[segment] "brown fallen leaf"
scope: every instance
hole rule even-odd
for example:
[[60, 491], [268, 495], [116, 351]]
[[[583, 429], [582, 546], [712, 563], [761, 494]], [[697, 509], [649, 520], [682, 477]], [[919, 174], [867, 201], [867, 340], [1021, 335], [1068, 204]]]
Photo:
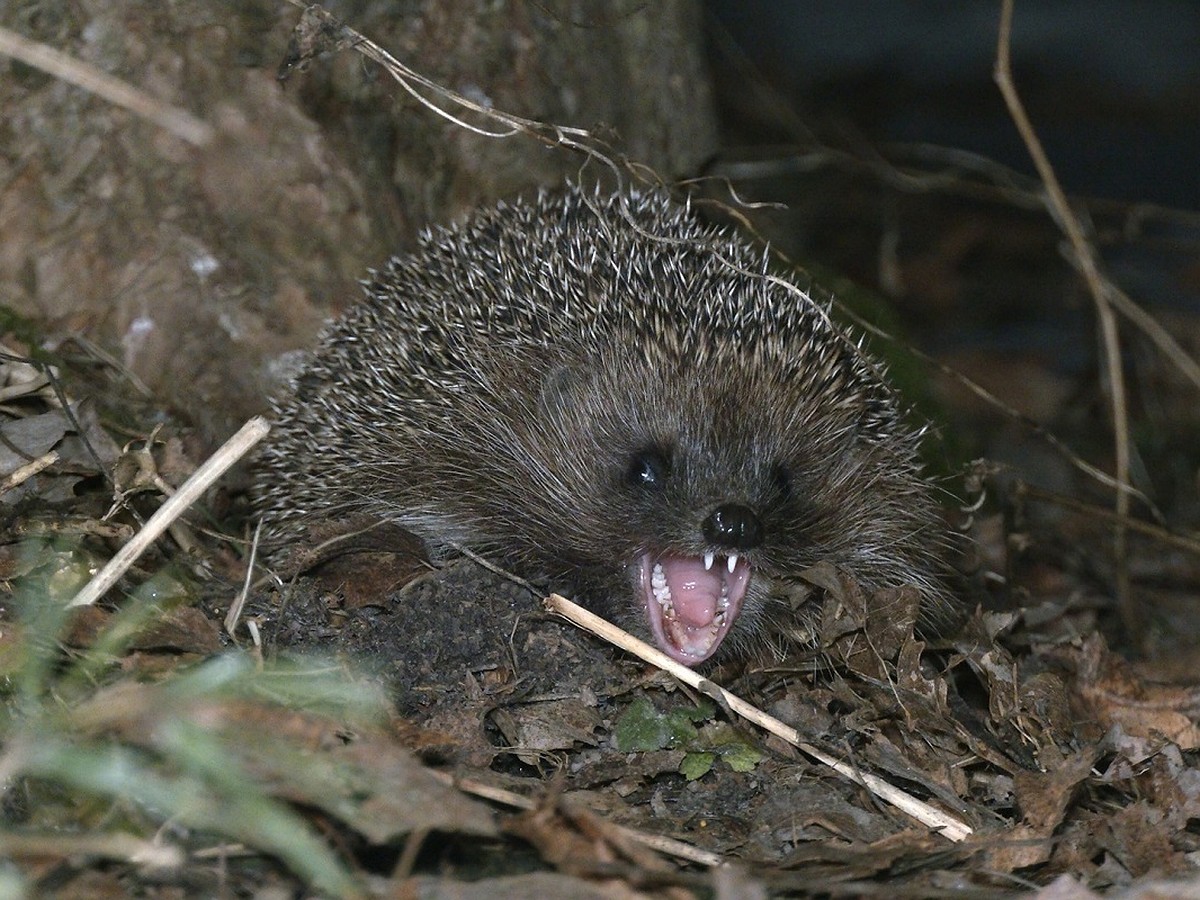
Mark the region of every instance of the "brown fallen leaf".
[[611, 896], [634, 895], [631, 883], [641, 882], [647, 873], [670, 874], [675, 868], [650, 850], [636, 842], [620, 827], [597, 816], [573, 798], [551, 794], [543, 804], [510, 819], [504, 829], [527, 840], [538, 849], [544, 859], [565, 874], [600, 878]]
[[[157, 621], [141, 630], [131, 638], [128, 645], [130, 649], [145, 651], [163, 651], [206, 655], [218, 652], [221, 648], [218, 625], [195, 607], [183, 607], [163, 614]], [[84, 606], [72, 611], [63, 641], [71, 647], [91, 647], [114, 619], [114, 613], [96, 606]]]
[[1185, 750], [1200, 749], [1200, 685], [1184, 686], [1154, 683], [1146, 680], [1124, 659], [1108, 650], [1101, 635], [1093, 635], [1083, 644], [1076, 657], [1075, 697], [1077, 714], [1082, 718], [1093, 718], [1105, 729], [1119, 724], [1126, 733], [1137, 736], [1166, 738]]
[[1009, 872], [1042, 863], [1049, 859], [1055, 848], [1054, 833], [1062, 823], [1073, 798], [1082, 782], [1087, 779], [1100, 752], [1100, 747], [1092, 747], [1057, 762], [1051, 770], [1045, 772], [1017, 771], [1013, 777], [1016, 804], [1023, 817], [1022, 823], [1006, 830], [992, 841], [985, 852], [988, 866], [997, 870]]
[[535, 764], [538, 753], [523, 753], [518, 751], [549, 751], [570, 749], [578, 744], [596, 746], [595, 731], [601, 724], [601, 718], [594, 706], [589, 706], [574, 697], [500, 708], [492, 712], [491, 719], [501, 731], [511, 746], [518, 749], [517, 755], [524, 763]]

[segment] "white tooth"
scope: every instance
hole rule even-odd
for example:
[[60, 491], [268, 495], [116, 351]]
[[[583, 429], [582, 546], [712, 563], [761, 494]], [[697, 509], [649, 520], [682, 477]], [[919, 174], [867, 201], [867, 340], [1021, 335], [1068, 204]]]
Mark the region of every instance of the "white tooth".
[[714, 555], [711, 551], [704, 554], [704, 566], [706, 571], [711, 570], [714, 562]]
[[651, 584], [653, 589], [658, 590], [666, 587], [666, 583], [665, 574], [660, 564], [656, 564], [652, 572]]
[[669, 620], [673, 618], [674, 612], [671, 592], [661, 564], [656, 564], [652, 572], [651, 583], [653, 598], [663, 611], [665, 619]]
[[727, 561], [728, 570], [729, 574], [733, 574], [738, 560], [737, 554], [732, 554], [728, 556]]

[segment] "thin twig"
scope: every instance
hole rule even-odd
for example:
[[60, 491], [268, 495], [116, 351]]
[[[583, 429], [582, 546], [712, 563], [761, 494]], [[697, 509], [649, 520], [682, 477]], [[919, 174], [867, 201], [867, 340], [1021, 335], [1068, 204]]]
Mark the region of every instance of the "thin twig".
[[140, 839], [130, 834], [116, 832], [93, 834], [43, 834], [0, 831], [0, 854], [7, 858], [35, 858], [42, 860], [89, 857], [115, 860], [158, 869], [180, 869], [188, 857], [181, 848], [172, 844]]
[[1116, 317], [1109, 300], [1110, 293], [1100, 268], [1093, 248], [1085, 236], [1083, 227], [1071, 207], [1025, 110], [1012, 78], [1010, 52], [1014, 0], [1003, 0], [994, 72], [994, 77], [1010, 114], [1030, 154], [1045, 189], [1048, 209], [1068, 239], [1074, 255], [1074, 262], [1085, 279], [1094, 301], [1107, 365], [1114, 432], [1117, 491], [1115, 499], [1115, 512], [1119, 519], [1114, 528], [1114, 547], [1117, 600], [1123, 624], [1138, 644], [1142, 632], [1141, 619], [1134, 608], [1130, 590], [1127, 554], [1127, 534], [1124, 524], [1129, 512], [1129, 477], [1130, 449], [1126, 392]]
[[57, 451], [52, 450], [21, 466], [13, 471], [0, 482], [0, 497], [58, 461], [59, 455]]
[[243, 427], [209, 458], [151, 517], [141, 529], [70, 602], [69, 606], [80, 606], [93, 604], [110, 589], [141, 554], [188, 508], [218, 479], [252, 447], [268, 433], [269, 426], [264, 418], [257, 416], [247, 421]]
[[211, 142], [214, 132], [213, 127], [182, 109], [163, 102], [91, 65], [45, 45], [31, 40], [0, 26], [0, 54], [4, 54], [96, 95], [113, 104], [124, 108], [152, 122], [192, 145], [202, 147]]
[[1200, 540], [1173, 533], [1166, 528], [1131, 517], [1122, 519], [1113, 511], [1054, 492], [1042, 489], [1023, 481], [1018, 481], [1015, 486], [1016, 496], [1040, 502], [1049, 503], [1079, 513], [1109, 522], [1121, 524], [1130, 530], [1147, 536], [1165, 545], [1200, 556]]
[[849, 780], [866, 788], [874, 794], [952, 841], [962, 841], [973, 833], [973, 829], [962, 821], [910, 795], [880, 778], [841, 761], [802, 740], [799, 731], [789, 726], [674, 660], [661, 651], [636, 638], [560, 595], [553, 594], [544, 601], [547, 609], [672, 675], [680, 681], [721, 702], [736, 713], [796, 747], [812, 758], [830, 767]]
[[256, 524], [254, 534], [251, 542], [249, 558], [247, 562], [246, 574], [242, 588], [238, 596], [231, 605], [223, 622], [226, 632], [232, 636], [243, 610], [252, 586], [252, 579], [256, 563], [262, 528], [262, 519], [260, 518]]
[[[1001, 412], [1007, 418], [1018, 423], [1030, 433], [1042, 439], [1071, 465], [1087, 477], [1118, 492], [1123, 491], [1143, 504], [1151, 515], [1159, 522], [1165, 521], [1165, 517], [1149, 497], [1132, 485], [1122, 485], [1111, 475], [1076, 454], [1068, 444], [1040, 423], [1021, 412], [972, 379], [917, 347], [910, 345], [905, 347], [905, 351], [957, 383], [986, 403]], [[839, 304], [839, 312], [863, 331], [889, 341], [896, 341], [895, 337], [847, 307]]]
[[1156, 319], [1138, 305], [1118, 286], [1110, 282], [1106, 282], [1106, 297], [1113, 307], [1144, 333], [1193, 385], [1200, 388], [1200, 365]]
[[[608, 823], [624, 836], [642, 845], [674, 857], [710, 867], [721, 865], [724, 861], [721, 855], [699, 849], [687, 843], [663, 836], [646, 834], [618, 824]], [[458, 777], [448, 773], [430, 769], [429, 773], [437, 780], [474, 796], [517, 809], [528, 811], [536, 809], [538, 805], [536, 801], [522, 795], [475, 779]]]
[[[615, 170], [615, 164], [601, 148], [602, 142], [587, 130], [529, 119], [481, 104], [425, 76], [401, 62], [379, 45], [334, 17], [317, 4], [308, 4], [300, 0], [287, 0], [294, 6], [303, 10], [305, 15], [337, 28], [346, 41], [335, 43], [334, 47], [347, 46], [382, 66], [408, 94], [433, 113], [466, 130], [486, 137], [505, 138], [520, 133], [528, 134], [549, 144], [579, 150]], [[438, 98], [453, 108], [476, 115], [499, 126], [500, 130], [492, 131], [465, 121], [459, 113], [448, 111], [429, 97]], [[418, 88], [428, 91], [430, 96], [423, 94]]]

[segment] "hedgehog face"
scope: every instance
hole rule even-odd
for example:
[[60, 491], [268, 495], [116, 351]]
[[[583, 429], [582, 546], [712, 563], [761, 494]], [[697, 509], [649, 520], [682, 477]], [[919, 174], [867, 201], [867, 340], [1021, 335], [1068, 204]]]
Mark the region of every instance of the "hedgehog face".
[[521, 447], [520, 459], [535, 460], [540, 473], [532, 481], [553, 486], [552, 495], [569, 496], [587, 530], [551, 518], [533, 539], [554, 559], [575, 559], [586, 573], [606, 567], [623, 572], [626, 589], [634, 594], [635, 620], [671, 658], [694, 666], [712, 657], [732, 630], [760, 631], [769, 584], [779, 575], [800, 570], [839, 552], [837, 497], [828, 495], [832, 473], [855, 460], [854, 429], [845, 421], [813, 421], [803, 401], [798, 408], [756, 406], [758, 368], [727, 366], [700, 382], [660, 363], [613, 350], [609, 358], [554, 370], [544, 379], [541, 413], [549, 431], [538, 435], [536, 447]]
[[[767, 448], [718, 432], [709, 412], [707, 440], [684, 440], [634, 452], [616, 495], [624, 541], [632, 560], [627, 570], [641, 615], [659, 647], [679, 662], [692, 666], [711, 658], [737, 623], [738, 633], [760, 630], [769, 585], [780, 574], [799, 571], [837, 550], [836, 509], [820, 514], [817, 507], [833, 500], [823, 495], [820, 478], [805, 492], [793, 491], [790, 463], [778, 460]], [[705, 406], [691, 409], [689, 427], [707, 415]], [[612, 534], [613, 545], [622, 544], [622, 538]]]
[[[656, 644], [675, 660], [691, 666], [706, 660], [717, 650], [743, 609], [752, 570], [745, 552], [759, 549], [764, 540], [764, 525], [757, 509], [744, 499], [718, 503], [700, 522], [698, 535], [670, 534], [679, 528], [674, 522], [664, 522], [656, 510], [644, 511], [631, 522], [633, 532], [642, 534], [642, 549], [631, 567], [636, 582], [635, 591]], [[695, 508], [686, 486], [672, 484], [674, 466], [670, 452], [658, 446], [635, 451], [625, 474], [625, 487], [630, 495], [627, 509], [647, 505], [660, 508]], [[688, 466], [681, 465], [677, 481], [684, 482]], [[698, 538], [703, 549], [695, 553]]]
[[699, 530], [706, 549], [693, 554], [694, 539], [676, 536], [676, 547], [660, 551], [653, 547], [666, 543], [663, 533], [674, 529], [653, 529], [656, 507], [690, 508], [692, 504], [671, 481], [683, 480], [684, 470], [677, 475], [673, 449], [663, 445], [651, 445], [634, 452], [625, 471], [623, 488], [628, 492], [627, 508], [651, 507], [639, 516], [633, 530], [644, 535], [641, 542], [647, 545], [632, 564], [636, 587], [652, 635], [661, 649], [680, 662], [691, 666], [712, 656], [741, 612], [750, 579], [750, 567], [743, 553], [761, 546], [764, 527], [756, 510], [746, 502], [722, 502], [704, 517]]

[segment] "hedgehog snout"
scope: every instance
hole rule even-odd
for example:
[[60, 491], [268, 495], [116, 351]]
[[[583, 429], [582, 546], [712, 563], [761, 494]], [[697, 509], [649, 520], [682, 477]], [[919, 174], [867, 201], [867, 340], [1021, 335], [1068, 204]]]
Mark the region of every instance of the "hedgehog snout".
[[741, 553], [760, 547], [764, 538], [764, 528], [758, 513], [746, 503], [730, 501], [717, 505], [700, 524], [700, 532], [707, 545], [702, 552], [643, 552], [636, 563], [637, 590], [647, 615], [651, 632], [660, 648], [677, 661], [690, 666], [698, 665], [712, 656], [736, 622], [752, 578], [752, 565]]
[[710, 544], [720, 548], [738, 551], [752, 549], [761, 545], [763, 538], [763, 527], [760, 519], [753, 509], [743, 503], [724, 503], [716, 508], [704, 521], [701, 526], [703, 536]]

